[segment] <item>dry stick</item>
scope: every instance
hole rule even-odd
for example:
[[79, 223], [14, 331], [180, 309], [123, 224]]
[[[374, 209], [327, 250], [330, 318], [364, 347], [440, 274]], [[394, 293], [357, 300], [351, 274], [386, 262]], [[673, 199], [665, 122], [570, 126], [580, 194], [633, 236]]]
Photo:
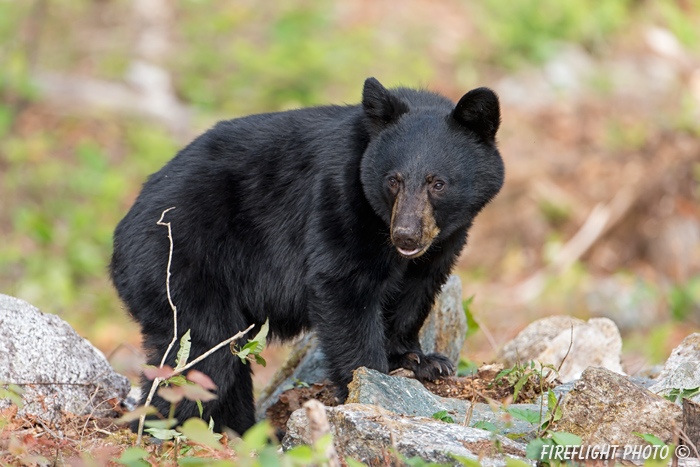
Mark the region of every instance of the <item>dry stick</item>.
[[465, 419], [462, 425], [465, 426], [469, 426], [473, 412], [475, 401], [475, 399], [476, 395], [473, 368], [472, 371], [472, 375], [471, 373], [472, 378], [471, 382], [472, 388], [472, 398], [470, 407], [465, 417]]
[[[309, 424], [311, 439], [314, 444], [323, 436], [330, 433], [330, 426], [326, 415], [325, 406], [319, 401], [315, 399], [311, 399], [303, 404]], [[340, 467], [341, 465], [333, 442], [330, 442], [324, 453], [328, 461], [329, 467]]]
[[168, 301], [173, 312], [174, 325], [173, 334], [173, 338], [165, 352], [161, 362], [160, 367], [163, 367], [167, 356], [177, 340], [178, 333], [177, 332], [177, 309], [173, 302], [171, 297], [170, 286], [171, 266], [172, 262], [173, 246], [172, 231], [170, 222], [164, 223], [163, 220], [165, 214], [171, 210], [175, 209], [174, 206], [163, 211], [160, 218], [157, 222], [157, 225], [167, 226], [168, 230], [168, 236], [170, 243], [168, 262], [167, 267], [166, 284], [166, 288]]
[[[157, 224], [167, 226], [170, 245], [166, 279], [166, 286], [168, 301], [173, 312], [174, 324], [174, 336], [164, 355], [160, 365], [161, 369], [163, 367], [167, 356], [177, 340], [177, 309], [172, 300], [170, 290], [170, 278], [171, 274], [170, 269], [172, 261], [173, 244], [171, 224], [162, 222], [164, 214], [176, 207], [172, 207], [163, 211]], [[179, 374], [190, 368], [217, 350], [248, 333], [254, 327], [254, 323], [245, 330], [239, 332], [233, 336], [212, 348], [196, 359], [184, 366], [178, 369], [171, 376]], [[156, 377], [153, 382], [144, 406], [148, 407], [160, 383], [167, 378], [162, 378]], [[136, 444], [140, 445], [142, 440], [143, 430], [146, 414], [140, 416], [138, 432]]]

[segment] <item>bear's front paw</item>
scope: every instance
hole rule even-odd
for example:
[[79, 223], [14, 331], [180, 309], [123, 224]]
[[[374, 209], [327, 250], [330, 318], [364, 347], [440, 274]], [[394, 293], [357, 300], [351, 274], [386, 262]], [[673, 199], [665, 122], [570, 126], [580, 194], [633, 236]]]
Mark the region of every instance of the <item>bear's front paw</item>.
[[444, 378], [451, 376], [455, 373], [455, 368], [453, 364], [448, 358], [441, 354], [437, 353], [432, 353], [427, 355], [417, 352], [413, 352], [404, 355], [404, 367], [413, 371], [417, 379], [422, 381], [426, 380], [431, 381]]

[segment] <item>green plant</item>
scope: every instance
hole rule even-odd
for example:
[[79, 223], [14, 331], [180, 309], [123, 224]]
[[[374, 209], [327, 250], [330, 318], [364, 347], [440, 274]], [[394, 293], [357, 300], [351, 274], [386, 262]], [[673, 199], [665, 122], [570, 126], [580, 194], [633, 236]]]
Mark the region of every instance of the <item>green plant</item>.
[[686, 398], [690, 399], [699, 394], [700, 394], [700, 387], [693, 388], [684, 388], [682, 389], [678, 388], [674, 388], [670, 390], [669, 394], [664, 396], [664, 398], [672, 402], [676, 402], [680, 397], [680, 400]]
[[432, 416], [432, 418], [448, 423], [454, 423], [454, 419], [451, 416], [447, 415], [449, 413], [445, 410], [434, 413]]

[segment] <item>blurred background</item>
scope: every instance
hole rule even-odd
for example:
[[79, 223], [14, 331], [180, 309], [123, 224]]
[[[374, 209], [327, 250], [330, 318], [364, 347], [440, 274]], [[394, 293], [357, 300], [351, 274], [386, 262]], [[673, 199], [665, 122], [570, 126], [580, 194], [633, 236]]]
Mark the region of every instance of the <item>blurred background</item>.
[[[180, 147], [221, 119], [320, 104], [359, 102], [363, 79], [373, 75], [385, 85], [425, 86], [457, 99], [473, 87], [489, 86], [500, 94], [503, 119], [498, 141], [508, 170], [505, 188], [478, 218], [458, 267], [473, 320], [463, 357], [478, 363], [494, 358], [497, 349], [534, 319], [551, 314], [611, 317], [624, 333], [624, 364], [631, 375], [666, 359], [671, 349], [700, 325], [700, 0], [520, 0], [516, 2], [437, 0], [272, 0], [0, 0], [0, 292], [27, 300], [44, 311], [58, 314], [103, 351], [118, 370], [132, 376], [138, 371], [140, 336], [116, 297], [107, 275], [113, 229], [134, 201], [146, 176], [158, 170]], [[278, 346], [267, 351], [268, 369], [256, 368], [258, 386], [286, 353]]]

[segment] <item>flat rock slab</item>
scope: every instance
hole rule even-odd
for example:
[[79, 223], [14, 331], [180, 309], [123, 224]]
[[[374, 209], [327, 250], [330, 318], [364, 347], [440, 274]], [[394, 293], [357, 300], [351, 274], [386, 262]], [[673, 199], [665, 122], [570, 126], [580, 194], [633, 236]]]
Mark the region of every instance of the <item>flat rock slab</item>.
[[632, 382], [625, 377], [603, 368], [588, 368], [583, 374], [581, 378], [561, 401], [562, 417], [556, 427], [556, 431], [568, 432], [581, 436], [584, 445], [643, 445], [647, 443], [633, 433], [652, 434], [665, 442], [670, 442], [672, 437], [672, 422], [681, 427], [682, 411], [680, 407]]
[[[494, 447], [494, 440], [500, 443], [502, 453], [534, 465], [534, 461], [525, 459], [525, 447], [505, 437], [482, 430], [422, 417], [407, 417], [395, 414], [375, 406], [363, 404], [347, 404], [326, 409], [337, 452], [343, 458], [348, 456], [371, 465], [386, 465], [388, 460], [390, 465], [405, 465], [389, 452], [392, 447], [407, 458], [421, 457], [424, 461], [454, 465], [460, 465], [450, 454], [477, 460], [481, 457], [481, 465], [485, 467], [505, 466], [505, 455], [497, 453]], [[310, 444], [311, 440], [305, 410], [301, 409], [294, 412], [289, 420], [287, 434], [282, 443], [284, 448], [288, 449], [301, 444]]]
[[[700, 333], [694, 333], [685, 338], [681, 344], [671, 352], [669, 359], [665, 363], [664, 368], [658, 378], [658, 383], [648, 389], [653, 393], [665, 396], [670, 394], [673, 389], [691, 389], [700, 387]], [[695, 403], [700, 403], [700, 393], [690, 398]], [[682, 398], [678, 397], [676, 401], [678, 405], [682, 405]]]
[[[429, 392], [418, 380], [396, 376], [390, 376], [363, 367], [355, 371], [353, 380], [349, 386], [350, 393], [346, 403], [372, 404], [398, 415], [431, 417], [438, 412], [444, 411], [458, 423], [461, 424], [468, 420], [468, 425], [472, 427], [475, 423], [487, 421], [495, 425], [499, 432], [509, 435], [518, 435], [517, 440], [528, 441], [535, 437], [537, 425], [509, 416], [502, 408], [492, 408], [489, 404], [479, 403], [472, 404], [468, 401], [441, 397]], [[540, 406], [532, 404], [510, 404], [509, 409], [531, 410], [539, 413]], [[545, 404], [543, 414], [547, 408]]]
[[620, 374], [624, 374], [620, 361], [622, 342], [619, 331], [614, 322], [607, 318], [593, 318], [587, 322], [568, 316], [552, 316], [532, 322], [512, 340], [505, 345], [499, 354], [498, 360], [508, 367], [515, 365], [518, 361], [525, 363], [532, 361], [553, 365], [558, 368], [563, 360], [558, 378], [563, 382], [568, 382], [579, 378], [584, 370], [589, 367], [603, 367]]
[[[424, 353], [438, 352], [448, 357], [457, 366], [467, 330], [466, 318], [462, 304], [462, 289], [459, 277], [454, 275], [449, 277], [438, 296], [431, 312], [419, 334], [421, 346]], [[309, 384], [322, 383], [328, 379], [325, 367], [325, 357], [318, 344], [315, 334], [311, 332], [299, 340], [292, 350], [289, 357], [263, 389], [256, 403], [256, 420], [264, 418], [266, 410], [277, 401], [281, 393], [295, 386], [296, 381]]]
[[[112, 406], [127, 397], [130, 387], [130, 381], [113, 370], [103, 354], [58, 316], [44, 313], [26, 302], [16, 298], [0, 294], [0, 382], [17, 384], [26, 391], [23, 397], [24, 407], [17, 415], [31, 414], [51, 422], [59, 420], [62, 410], [78, 415], [92, 413], [96, 416], [110, 416], [114, 414]], [[0, 401], [0, 409], [8, 408], [11, 402], [6, 399]]]

